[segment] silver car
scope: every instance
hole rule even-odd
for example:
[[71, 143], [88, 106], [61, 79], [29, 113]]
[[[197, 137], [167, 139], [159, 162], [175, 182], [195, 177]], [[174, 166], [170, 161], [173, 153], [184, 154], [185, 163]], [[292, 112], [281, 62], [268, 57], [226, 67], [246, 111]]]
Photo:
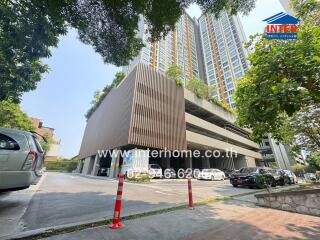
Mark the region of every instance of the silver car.
[[33, 183], [37, 181], [41, 176], [43, 166], [44, 152], [36, 136], [32, 133], [14, 129], [0, 128], [0, 191], [6, 191], [19, 190], [27, 188]]

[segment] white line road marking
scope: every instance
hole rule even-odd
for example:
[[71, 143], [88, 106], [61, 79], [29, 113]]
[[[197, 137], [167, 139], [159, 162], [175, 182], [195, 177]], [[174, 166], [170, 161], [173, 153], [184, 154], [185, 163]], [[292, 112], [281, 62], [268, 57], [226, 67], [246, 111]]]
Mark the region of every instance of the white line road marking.
[[160, 191], [156, 191], [154, 192], [166, 195], [171, 195], [173, 194], [167, 193], [165, 193]]

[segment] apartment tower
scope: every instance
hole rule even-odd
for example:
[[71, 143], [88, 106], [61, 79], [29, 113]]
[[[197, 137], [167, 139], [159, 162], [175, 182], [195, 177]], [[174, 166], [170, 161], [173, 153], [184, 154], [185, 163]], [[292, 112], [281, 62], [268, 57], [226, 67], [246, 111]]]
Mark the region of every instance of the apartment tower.
[[150, 35], [146, 32], [147, 28], [143, 18], [140, 19], [138, 36], [142, 39], [145, 46], [141, 51], [141, 52], [128, 66], [124, 67], [124, 72], [129, 72], [140, 62], [152, 67], [155, 70], [163, 74], [168, 68], [174, 64], [180, 66], [184, 74], [185, 85], [189, 79], [196, 78], [200, 78], [199, 65], [199, 58], [202, 58], [198, 54], [196, 43], [195, 22], [188, 14], [183, 14], [177, 23], [175, 30], [170, 32], [164, 39], [156, 42], [148, 42]]
[[243, 47], [243, 43], [246, 41], [243, 29], [238, 16], [229, 16], [224, 12], [218, 20], [211, 14], [204, 14], [199, 19], [191, 18], [188, 14], [184, 13], [177, 23], [175, 30], [169, 33], [164, 39], [152, 43], [148, 41], [149, 36], [146, 31], [147, 27], [142, 17], [139, 23], [139, 31], [138, 35], [143, 41], [145, 45], [141, 52], [128, 66], [124, 67], [124, 71], [130, 72], [137, 63], [141, 62], [152, 67], [156, 71], [163, 73], [173, 64], [179, 65], [184, 74], [185, 86], [190, 78], [199, 78], [203, 80], [209, 85], [215, 86], [216, 90], [214, 97], [234, 108], [234, 103], [232, 96], [236, 85], [236, 81], [243, 76], [244, 72], [248, 69], [248, 64], [246, 60], [246, 51]]

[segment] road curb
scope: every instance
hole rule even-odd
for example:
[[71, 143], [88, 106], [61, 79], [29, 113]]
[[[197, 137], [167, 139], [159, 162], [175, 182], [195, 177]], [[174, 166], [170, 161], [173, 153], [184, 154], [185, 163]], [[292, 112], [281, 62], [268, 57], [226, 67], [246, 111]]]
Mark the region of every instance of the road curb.
[[[68, 224], [61, 225], [33, 230], [22, 232], [18, 234], [11, 236], [0, 237], [0, 240], [18, 239], [21, 240], [35, 240], [53, 236], [72, 232], [79, 231], [90, 228], [102, 226], [106, 226], [112, 222], [112, 217], [108, 218], [103, 218], [86, 221]], [[182, 204], [177, 204], [176, 206], [164, 208], [159, 209], [146, 212], [125, 215], [120, 219], [123, 221], [131, 220], [165, 213], [175, 211], [186, 209], [188, 208], [188, 204], [184, 203]], [[238, 197], [250, 195], [266, 191], [266, 189], [259, 190], [245, 193], [222, 197], [218, 197], [197, 202], [193, 205], [198, 206], [205, 206], [211, 204], [232, 200], [237, 200], [236, 198]]]
[[[69, 233], [95, 227], [107, 225], [112, 222], [112, 218], [107, 218], [97, 219], [89, 221], [80, 222], [69, 224], [60, 225], [52, 227], [43, 228], [35, 230], [26, 231], [6, 238], [0, 238], [0, 240], [18, 239], [21, 240], [34, 240], [48, 237], [62, 234]], [[185, 202], [184, 204], [180, 204], [172, 207], [164, 208], [159, 209], [151, 211], [127, 215], [121, 217], [121, 220], [124, 221], [136, 219], [149, 216], [156, 215], [179, 210], [188, 209], [188, 206]], [[219, 197], [198, 202], [195, 203], [195, 206], [203, 206], [211, 204], [225, 201], [232, 200], [231, 196], [227, 197]]]

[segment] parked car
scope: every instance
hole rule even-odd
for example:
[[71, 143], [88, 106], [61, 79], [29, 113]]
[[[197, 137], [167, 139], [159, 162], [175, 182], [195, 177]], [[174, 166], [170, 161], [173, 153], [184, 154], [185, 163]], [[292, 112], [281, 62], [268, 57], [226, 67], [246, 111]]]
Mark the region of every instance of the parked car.
[[258, 183], [256, 181], [256, 176], [260, 174], [268, 174], [266, 175], [270, 177], [271, 186], [274, 187], [276, 186], [276, 181], [270, 172], [270, 169], [259, 167], [246, 167], [242, 168], [238, 171], [232, 174], [230, 178], [230, 182], [234, 187], [243, 186], [248, 186], [251, 188], [256, 187], [260, 187]]
[[288, 176], [290, 181], [289, 184], [294, 184], [298, 183], [298, 181], [297, 177], [293, 171], [289, 170], [283, 170]]
[[97, 176], [109, 176], [109, 168], [103, 167], [101, 167], [98, 171]]
[[232, 172], [233, 174], [235, 170], [228, 169], [224, 169], [223, 171], [226, 177], [226, 178], [230, 178], [232, 174]]
[[305, 173], [304, 176], [304, 178], [308, 180], [315, 181], [317, 180], [316, 175], [313, 173]]
[[37, 182], [41, 176], [42, 172], [44, 157], [44, 152], [40, 144], [37, 139], [36, 135], [30, 132], [17, 130], [16, 129], [0, 128], [0, 191], [8, 191], [19, 190], [27, 188], [33, 183]]
[[173, 178], [177, 178], [177, 176], [176, 171], [172, 168], [168, 168], [164, 170], [164, 178], [168, 179]]
[[270, 170], [271, 175], [273, 176], [276, 181], [276, 185], [283, 186], [290, 183], [290, 178], [289, 176], [284, 170], [280, 169], [274, 169]]
[[149, 164], [148, 169], [148, 173], [151, 178], [162, 178], [163, 176], [161, 167], [157, 164]]
[[194, 170], [190, 168], [184, 169], [180, 168], [176, 173], [177, 174], [177, 178], [182, 179], [186, 178], [190, 178], [197, 177], [194, 174]]
[[224, 180], [225, 178], [225, 173], [218, 169], [213, 169], [213, 168], [211, 169], [203, 169], [200, 173], [198, 177], [199, 180], [203, 179], [204, 180]]

